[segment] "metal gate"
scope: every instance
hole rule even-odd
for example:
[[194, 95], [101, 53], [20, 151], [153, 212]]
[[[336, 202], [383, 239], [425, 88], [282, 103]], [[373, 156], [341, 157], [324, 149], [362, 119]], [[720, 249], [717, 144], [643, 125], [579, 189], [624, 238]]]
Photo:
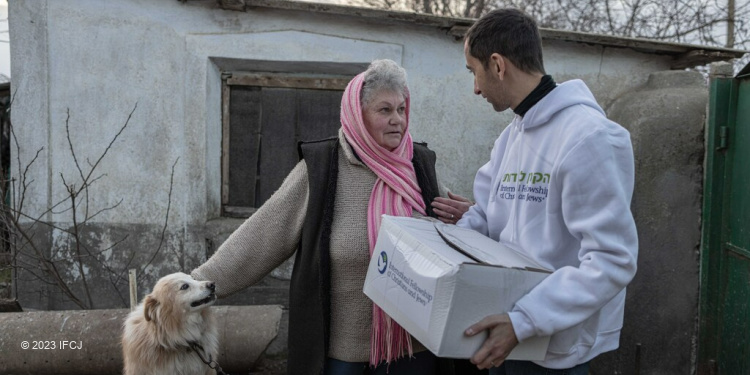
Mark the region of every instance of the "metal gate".
[[704, 194], [703, 231], [701, 258], [701, 308], [698, 374], [750, 374], [750, 64], [735, 77], [718, 74], [712, 76], [707, 134], [706, 175]]

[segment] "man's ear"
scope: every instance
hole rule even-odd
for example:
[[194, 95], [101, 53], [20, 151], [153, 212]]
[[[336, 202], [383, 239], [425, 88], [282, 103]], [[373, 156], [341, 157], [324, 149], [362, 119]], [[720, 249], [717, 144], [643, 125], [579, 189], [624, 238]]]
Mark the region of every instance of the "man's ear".
[[157, 310], [159, 303], [157, 300], [150, 295], [147, 295], [144, 302], [144, 316], [147, 321], [156, 320], [157, 316]]
[[498, 53], [494, 53], [490, 56], [489, 69], [490, 73], [494, 75], [501, 80], [503, 80], [507, 71], [506, 61], [504, 57]]

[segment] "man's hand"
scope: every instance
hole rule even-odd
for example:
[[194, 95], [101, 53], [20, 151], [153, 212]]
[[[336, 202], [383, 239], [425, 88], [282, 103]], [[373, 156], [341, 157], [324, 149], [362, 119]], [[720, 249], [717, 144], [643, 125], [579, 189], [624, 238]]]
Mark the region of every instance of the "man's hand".
[[489, 315], [479, 322], [468, 328], [464, 333], [468, 336], [473, 336], [485, 330], [489, 330], [489, 334], [482, 346], [474, 355], [471, 360], [480, 370], [500, 366], [509, 354], [518, 344], [518, 340], [508, 315], [506, 314]]

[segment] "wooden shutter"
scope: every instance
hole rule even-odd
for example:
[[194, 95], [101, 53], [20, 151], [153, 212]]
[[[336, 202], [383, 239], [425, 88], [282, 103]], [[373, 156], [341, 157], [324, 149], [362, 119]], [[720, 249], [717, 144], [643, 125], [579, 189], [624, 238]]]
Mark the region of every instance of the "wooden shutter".
[[222, 194], [223, 212], [225, 216], [247, 217], [265, 202], [279, 187], [288, 174], [298, 162], [297, 142], [327, 138], [337, 135], [340, 124], [339, 118], [341, 97], [349, 78], [304, 77], [250, 74], [232, 76], [225, 82], [224, 95], [224, 112]]

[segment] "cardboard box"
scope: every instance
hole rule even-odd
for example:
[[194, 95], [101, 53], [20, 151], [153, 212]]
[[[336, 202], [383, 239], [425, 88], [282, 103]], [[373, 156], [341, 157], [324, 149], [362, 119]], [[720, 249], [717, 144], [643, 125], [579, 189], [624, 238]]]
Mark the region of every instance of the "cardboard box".
[[[439, 357], [456, 358], [470, 358], [481, 346], [487, 336], [487, 332], [471, 337], [464, 336], [465, 329], [489, 315], [508, 312], [517, 301], [552, 272], [513, 250], [477, 232], [433, 220], [383, 215], [379, 234], [364, 285], [364, 293], [418, 340]], [[550, 337], [535, 337], [519, 344], [507, 359], [530, 360], [544, 360]]]

